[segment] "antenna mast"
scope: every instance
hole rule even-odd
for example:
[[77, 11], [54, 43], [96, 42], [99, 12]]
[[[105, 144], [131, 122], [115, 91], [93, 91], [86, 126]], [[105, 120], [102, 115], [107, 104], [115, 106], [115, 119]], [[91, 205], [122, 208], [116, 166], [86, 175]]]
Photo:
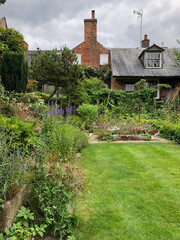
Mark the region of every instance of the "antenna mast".
[[140, 24], [140, 46], [141, 48], [142, 34], [142, 24], [143, 10], [141, 9], [137, 11], [135, 10], [134, 9], [133, 13], [138, 15], [141, 19]]

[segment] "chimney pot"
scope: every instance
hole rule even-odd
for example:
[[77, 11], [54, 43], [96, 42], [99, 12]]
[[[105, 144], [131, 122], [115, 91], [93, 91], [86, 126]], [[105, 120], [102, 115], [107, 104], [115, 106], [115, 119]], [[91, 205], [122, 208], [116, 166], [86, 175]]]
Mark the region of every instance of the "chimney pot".
[[95, 19], [95, 10], [92, 10], [92, 19]]
[[148, 48], [150, 43], [150, 41], [147, 37], [147, 34], [144, 35], [144, 40], [142, 40], [141, 45], [142, 48]]

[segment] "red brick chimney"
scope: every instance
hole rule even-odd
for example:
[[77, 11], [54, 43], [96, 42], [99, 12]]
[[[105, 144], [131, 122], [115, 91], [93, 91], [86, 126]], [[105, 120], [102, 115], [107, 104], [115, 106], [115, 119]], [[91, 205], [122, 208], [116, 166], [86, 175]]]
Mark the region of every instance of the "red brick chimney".
[[84, 40], [85, 42], [90, 41], [92, 42], [97, 41], [97, 19], [95, 17], [95, 10], [91, 10], [93, 11], [91, 12], [92, 18], [90, 19], [84, 19]]
[[147, 39], [147, 34], [144, 35], [144, 40], [142, 40], [141, 44], [142, 48], [148, 48], [150, 43], [150, 41], [151, 40]]

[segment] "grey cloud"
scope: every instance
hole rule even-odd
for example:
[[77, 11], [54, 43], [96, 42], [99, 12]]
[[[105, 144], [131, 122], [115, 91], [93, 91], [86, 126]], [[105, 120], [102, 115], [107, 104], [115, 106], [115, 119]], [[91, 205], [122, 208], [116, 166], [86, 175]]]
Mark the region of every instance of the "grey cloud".
[[179, 24], [180, 20], [179, 14], [180, 10], [180, 2], [169, 0], [148, 0], [144, 1], [140, 0], [83, 0], [50, 0], [33, 0], [29, 1], [19, 0], [7, 0], [6, 4], [0, 7], [0, 15], [6, 17], [8, 26], [16, 29], [23, 34], [31, 49], [38, 47], [42, 49], [50, 49], [61, 46], [66, 44], [71, 49], [83, 41], [84, 36], [83, 29], [83, 18], [91, 18], [91, 10], [96, 9], [96, 16], [98, 20], [98, 41], [106, 47], [135, 47], [139, 46], [139, 40], [140, 20], [137, 15], [133, 15], [133, 10], [143, 9], [143, 34], [147, 33], [149, 38], [151, 39], [151, 43], [155, 43], [161, 45], [162, 40], [167, 45], [172, 47], [177, 45], [176, 40], [179, 34], [180, 28]]

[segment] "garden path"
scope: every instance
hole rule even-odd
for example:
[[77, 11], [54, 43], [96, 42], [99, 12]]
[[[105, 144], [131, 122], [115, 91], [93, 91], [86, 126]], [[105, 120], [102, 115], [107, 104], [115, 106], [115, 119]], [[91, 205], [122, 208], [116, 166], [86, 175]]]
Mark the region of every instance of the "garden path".
[[[89, 133], [89, 143], [93, 144], [96, 143], [107, 143], [107, 141], [100, 141], [97, 139], [97, 135], [92, 134], [94, 133]], [[148, 142], [162, 142], [166, 143], [168, 142], [172, 142], [172, 141], [162, 138], [158, 136], [153, 136], [155, 135], [151, 136], [151, 140]], [[141, 142], [146, 142], [147, 144], [147, 141], [140, 140], [136, 140], [124, 141], [120, 140], [122, 141], [111, 141], [114, 143], [121, 143], [136, 142], [134, 143]]]

